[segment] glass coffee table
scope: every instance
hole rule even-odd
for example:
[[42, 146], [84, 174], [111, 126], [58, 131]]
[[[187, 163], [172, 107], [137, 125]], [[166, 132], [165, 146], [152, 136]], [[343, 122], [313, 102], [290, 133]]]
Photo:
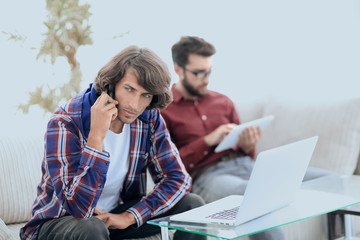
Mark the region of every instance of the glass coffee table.
[[238, 226], [229, 226], [214, 224], [191, 223], [170, 221], [170, 217], [165, 217], [151, 220], [146, 223], [161, 227], [162, 240], [168, 240], [168, 229], [172, 229], [224, 239], [236, 239], [240, 237], [246, 236], [299, 221], [309, 218], [328, 213], [341, 209], [347, 208], [360, 203], [360, 191], [358, 191], [360, 184], [360, 176], [343, 176], [335, 175], [320, 178], [303, 183], [301, 188], [298, 193], [297, 199], [290, 205]]

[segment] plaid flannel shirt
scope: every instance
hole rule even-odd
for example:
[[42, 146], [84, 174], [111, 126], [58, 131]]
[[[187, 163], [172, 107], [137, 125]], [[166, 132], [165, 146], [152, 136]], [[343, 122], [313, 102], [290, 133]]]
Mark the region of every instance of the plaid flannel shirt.
[[[33, 205], [31, 219], [20, 231], [21, 239], [36, 239], [41, 225], [47, 220], [68, 215], [78, 218], [87, 218], [91, 217], [106, 181], [106, 175], [109, 164], [109, 153], [100, 151], [85, 145], [90, 128], [90, 108], [97, 98], [96, 93], [91, 83], [89, 88], [72, 99], [53, 114], [48, 124], [45, 136], [45, 148], [42, 166], [42, 179], [37, 188], [37, 196]], [[170, 135], [158, 110], [145, 110], [130, 126], [131, 130], [130, 157], [129, 169], [118, 202], [125, 202], [142, 197], [142, 200], [127, 210], [134, 215], [139, 227], [149, 219], [165, 212], [172, 208], [179, 200], [189, 192], [191, 185], [191, 178], [184, 168], [177, 149], [170, 139]], [[155, 183], [155, 187], [150, 193], [146, 194], [146, 169], [148, 169]]]

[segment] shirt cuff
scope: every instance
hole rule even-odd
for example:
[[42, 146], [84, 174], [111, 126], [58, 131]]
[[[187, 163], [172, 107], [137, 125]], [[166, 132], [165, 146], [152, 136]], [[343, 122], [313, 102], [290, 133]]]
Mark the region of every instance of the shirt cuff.
[[100, 152], [96, 149], [86, 145], [82, 153], [84, 157], [81, 158], [80, 163], [80, 164], [102, 171], [107, 171], [108, 168], [110, 163], [109, 159], [110, 155], [108, 152], [104, 151], [105, 152]]
[[145, 202], [141, 202], [141, 201], [136, 204], [136, 205], [132, 207], [125, 211], [129, 212], [134, 215], [135, 219], [137, 223], [137, 227], [139, 227], [145, 223], [145, 221], [151, 217], [151, 213], [150, 209]]

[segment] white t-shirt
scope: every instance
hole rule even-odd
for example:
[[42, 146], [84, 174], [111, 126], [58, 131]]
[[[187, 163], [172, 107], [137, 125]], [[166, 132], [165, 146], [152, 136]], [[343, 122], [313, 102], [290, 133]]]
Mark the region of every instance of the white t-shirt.
[[103, 150], [109, 152], [110, 156], [110, 162], [107, 174], [105, 185], [101, 195], [96, 206], [100, 209], [108, 212], [113, 209], [118, 205], [119, 195], [122, 189], [123, 183], [128, 171], [129, 164], [130, 142], [130, 124], [124, 124], [122, 133], [118, 134], [114, 133], [109, 130], [104, 140], [103, 146]]

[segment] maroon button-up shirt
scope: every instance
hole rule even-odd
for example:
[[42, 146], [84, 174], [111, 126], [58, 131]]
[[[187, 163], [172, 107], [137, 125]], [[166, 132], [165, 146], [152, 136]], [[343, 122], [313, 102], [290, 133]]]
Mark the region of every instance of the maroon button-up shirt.
[[160, 112], [164, 118], [173, 141], [179, 149], [181, 158], [187, 170], [191, 173], [200, 168], [212, 163], [220, 160], [224, 156], [231, 152], [240, 151], [242, 149], [236, 148], [217, 153], [214, 152], [215, 147], [211, 147], [207, 146], [204, 140], [205, 136], [210, 133], [222, 124], [232, 123], [239, 124], [240, 122], [239, 118], [233, 103], [228, 97], [217, 92], [209, 91], [207, 95], [196, 100], [185, 100], [180, 93], [176, 89], [173, 85], [172, 90], [174, 101], [165, 109]]

